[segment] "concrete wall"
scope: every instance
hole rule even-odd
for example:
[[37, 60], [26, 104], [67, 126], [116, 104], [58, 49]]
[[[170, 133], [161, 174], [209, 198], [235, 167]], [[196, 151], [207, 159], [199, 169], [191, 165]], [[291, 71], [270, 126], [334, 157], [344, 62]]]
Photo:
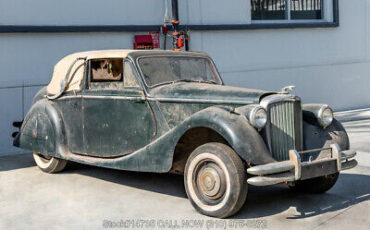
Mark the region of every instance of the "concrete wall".
[[[296, 94], [302, 97], [304, 102], [329, 103], [336, 111], [359, 108], [370, 107], [370, 94], [368, 88], [370, 81], [370, 0], [358, 0], [354, 1], [340, 0], [340, 27], [336, 28], [251, 30], [237, 31], [191, 32], [191, 49], [206, 51], [213, 57], [226, 83], [232, 85], [270, 90], [278, 90], [287, 85], [297, 85]], [[11, 146], [12, 139], [10, 135], [15, 130], [11, 124], [14, 120], [22, 120], [29, 108], [33, 96], [41, 87], [49, 82], [53, 66], [60, 58], [72, 52], [96, 49], [132, 48], [133, 33], [13, 33], [0, 35], [0, 128], [0, 155], [23, 151]], [[164, 0], [129, 0], [125, 1], [115, 0], [100, 1], [84, 0], [76, 1], [38, 0], [32, 1], [24, 0], [10, 1], [0, 0], [0, 24], [11, 25], [101, 25], [162, 24], [164, 10]], [[247, 0], [236, 0], [230, 5], [229, 1], [213, 0], [189, 0], [180, 2], [180, 18], [184, 23], [197, 24], [238, 23], [251, 23], [249, 13], [250, 7]]]

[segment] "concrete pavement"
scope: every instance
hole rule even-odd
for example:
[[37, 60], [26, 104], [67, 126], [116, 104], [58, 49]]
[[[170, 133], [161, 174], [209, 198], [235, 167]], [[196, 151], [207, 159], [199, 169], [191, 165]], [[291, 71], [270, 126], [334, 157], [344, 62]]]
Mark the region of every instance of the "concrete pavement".
[[246, 204], [238, 214], [226, 220], [221, 220], [207, 217], [197, 213], [192, 207], [187, 199], [181, 175], [139, 173], [113, 170], [88, 166], [70, 162], [64, 172], [51, 175], [42, 172], [36, 167], [31, 154], [26, 154], [0, 157], [0, 229], [106, 229], [111, 226], [117, 229], [131, 229], [133, 223], [139, 229], [154, 227], [158, 229], [225, 229], [296, 229], [368, 229], [370, 222], [370, 120], [348, 121], [344, 124], [350, 136], [352, 148], [358, 151], [357, 159], [360, 163], [356, 168], [343, 172], [340, 176], [336, 185], [327, 193], [319, 195], [298, 194], [291, 191], [287, 186], [281, 185], [262, 187], [256, 187], [250, 186]]

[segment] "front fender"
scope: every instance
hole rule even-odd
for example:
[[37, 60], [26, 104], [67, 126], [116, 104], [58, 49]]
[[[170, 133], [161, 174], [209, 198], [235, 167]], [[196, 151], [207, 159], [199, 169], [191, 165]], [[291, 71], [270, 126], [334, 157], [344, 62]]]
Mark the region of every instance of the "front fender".
[[341, 123], [335, 119], [334, 119], [331, 125], [326, 128], [325, 129], [318, 125], [314, 125], [306, 121], [303, 122], [303, 126], [304, 148], [306, 150], [322, 148], [326, 148], [330, 147], [330, 145], [335, 143], [338, 144], [341, 150], [350, 150], [350, 144], [349, 139], [347, 133]]
[[175, 132], [178, 139], [188, 130], [193, 128], [202, 127], [207, 127], [217, 132], [223, 137], [242, 159], [251, 164], [263, 164], [275, 162], [260, 134], [249, 123], [244, 117], [229, 111], [227, 109], [219, 107], [210, 107], [196, 113], [175, 128]]

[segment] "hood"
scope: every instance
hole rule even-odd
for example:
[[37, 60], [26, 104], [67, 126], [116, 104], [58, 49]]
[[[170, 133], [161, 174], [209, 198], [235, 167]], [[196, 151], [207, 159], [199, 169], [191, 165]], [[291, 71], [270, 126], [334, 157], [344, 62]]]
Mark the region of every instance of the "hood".
[[150, 90], [150, 96], [154, 98], [163, 99], [181, 99], [202, 101], [212, 103], [214, 101], [223, 102], [233, 104], [244, 104], [259, 103], [262, 96], [273, 94], [273, 92], [266, 91], [253, 89], [243, 88], [221, 85], [202, 83], [197, 83], [182, 82], [178, 83], [170, 84], [157, 87]]

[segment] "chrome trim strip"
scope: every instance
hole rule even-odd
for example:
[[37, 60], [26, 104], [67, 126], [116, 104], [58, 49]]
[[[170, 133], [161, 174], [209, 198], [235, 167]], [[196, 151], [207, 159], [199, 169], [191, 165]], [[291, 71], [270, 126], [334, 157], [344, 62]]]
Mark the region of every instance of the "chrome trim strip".
[[251, 167], [247, 169], [247, 173], [258, 176], [261, 175], [265, 175], [279, 173], [289, 171], [295, 168], [295, 165], [293, 161], [288, 161], [290, 160], [287, 161], [277, 162], [261, 165]]
[[267, 176], [260, 176], [252, 177], [247, 180], [247, 183], [256, 186], [264, 186], [277, 184], [285, 182], [291, 182], [295, 180], [295, 176], [294, 173], [290, 172], [284, 172], [286, 173], [274, 174]]
[[145, 100], [145, 98], [143, 97], [137, 97], [119, 96], [104, 96], [86, 95], [71, 95], [69, 96], [64, 96], [58, 99], [59, 100], [73, 98], [80, 98], [97, 99], [115, 99], [132, 100], [136, 100], [134, 101], [141, 100]]
[[266, 97], [261, 100], [260, 105], [266, 109], [267, 110], [269, 105], [282, 101], [296, 100], [297, 98], [296, 96], [288, 94], [275, 94]]
[[202, 103], [206, 103], [225, 104], [237, 104], [244, 105], [249, 104], [254, 102], [252, 101], [241, 101], [223, 100], [205, 99], [198, 99], [174, 98], [147, 98], [149, 102], [150, 101], [167, 102], [189, 102]]
[[[190, 102], [199, 103], [204, 103], [225, 104], [237, 104], [244, 105], [254, 103], [251, 101], [242, 101], [222, 100], [218, 100], [208, 99], [210, 100], [204, 99], [194, 99], [174, 98], [146, 98], [148, 101], [169, 102], [185, 102], [192, 103]], [[115, 99], [136, 100], [144, 100], [146, 99], [143, 97], [139, 97], [119, 96], [111, 96], [85, 95], [70, 95], [59, 98], [59, 100], [63, 99], [74, 98], [86, 98]]]

